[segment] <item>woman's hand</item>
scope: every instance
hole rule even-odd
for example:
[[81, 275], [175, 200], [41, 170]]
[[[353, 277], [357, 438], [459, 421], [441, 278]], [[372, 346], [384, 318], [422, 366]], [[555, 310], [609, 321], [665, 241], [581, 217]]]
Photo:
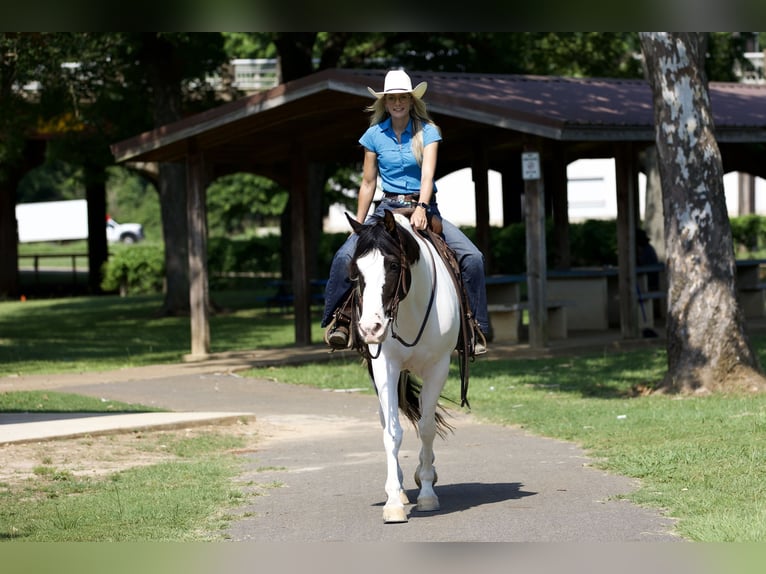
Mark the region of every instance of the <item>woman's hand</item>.
[[416, 230], [425, 230], [427, 226], [427, 213], [425, 209], [421, 206], [417, 206], [411, 216], [410, 220], [412, 227]]

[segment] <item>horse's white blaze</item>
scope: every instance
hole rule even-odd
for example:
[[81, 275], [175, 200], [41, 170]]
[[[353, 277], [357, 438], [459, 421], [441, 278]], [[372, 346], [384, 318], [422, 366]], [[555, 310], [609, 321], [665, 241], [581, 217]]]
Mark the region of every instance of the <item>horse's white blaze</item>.
[[359, 329], [361, 337], [366, 344], [376, 344], [382, 342], [386, 335], [389, 319], [385, 315], [383, 304], [383, 290], [385, 278], [382, 255], [379, 251], [375, 250], [370, 253], [358, 259], [357, 264], [360, 273], [364, 279], [365, 286], [362, 310], [359, 322]]
[[[420, 398], [421, 418], [418, 424], [421, 446], [416, 481], [420, 489], [416, 509], [423, 511], [439, 510], [439, 501], [433, 486], [436, 480], [433, 445], [436, 432], [435, 414], [438, 400], [448, 376], [451, 354], [455, 347], [460, 327], [460, 304], [453, 282], [446, 267], [432, 245], [414, 232], [406, 218], [396, 214], [397, 222], [417, 239], [421, 252], [419, 261], [410, 266], [411, 278], [410, 292], [399, 302], [398, 312], [395, 318], [386, 317], [384, 312], [383, 289], [385, 278], [383, 255], [376, 250], [356, 260], [357, 267], [364, 280], [359, 332], [365, 342], [374, 345], [371, 349], [371, 368], [380, 403], [380, 415], [387, 466], [385, 488], [387, 499], [383, 513], [385, 522], [402, 522], [407, 520], [404, 506], [406, 499], [398, 457], [403, 432], [399, 421], [398, 382], [400, 371], [409, 371], [423, 380]], [[428, 305], [434, 289], [433, 305], [429, 314]], [[394, 331], [406, 344], [389, 335]], [[434, 279], [434, 261], [437, 275]], [[422, 326], [422, 336], [417, 340]]]

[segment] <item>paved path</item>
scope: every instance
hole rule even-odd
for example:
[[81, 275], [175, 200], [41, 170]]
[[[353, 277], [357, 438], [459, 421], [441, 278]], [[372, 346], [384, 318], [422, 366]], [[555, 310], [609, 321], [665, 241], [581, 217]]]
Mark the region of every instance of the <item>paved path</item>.
[[[635, 488], [634, 481], [592, 468], [582, 450], [570, 443], [533, 436], [519, 429], [478, 423], [471, 414], [454, 413], [455, 434], [436, 442], [437, 490], [443, 509], [434, 513], [418, 513], [411, 508], [408, 524], [384, 525], [381, 518], [384, 495], [385, 463], [374, 395], [325, 391], [237, 376], [235, 366], [210, 363], [201, 366], [183, 365], [76, 376], [0, 379], [0, 390], [41, 387], [163, 407], [180, 412], [216, 414], [253, 413], [262, 441], [259, 451], [248, 454], [244, 480], [264, 495], [252, 498], [228, 530], [232, 540], [315, 542], [440, 541], [570, 541], [582, 542], [681, 541], [672, 532], [673, 522], [655, 510], [642, 508], [618, 498]], [[412, 477], [417, 461], [418, 444], [414, 430], [407, 422], [401, 455], [406, 487], [413, 501], [417, 495]]]

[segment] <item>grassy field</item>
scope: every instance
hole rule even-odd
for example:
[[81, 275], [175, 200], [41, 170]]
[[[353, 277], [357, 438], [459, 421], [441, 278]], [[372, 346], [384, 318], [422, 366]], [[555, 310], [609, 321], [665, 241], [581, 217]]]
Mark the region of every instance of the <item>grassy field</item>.
[[[659, 380], [667, 358], [660, 348], [632, 352], [538, 360], [480, 360], [471, 365], [470, 399], [474, 416], [502, 424], [516, 425], [538, 434], [573, 441], [583, 446], [602, 468], [641, 480], [641, 486], [630, 500], [662, 509], [678, 520], [678, 532], [695, 541], [766, 541], [766, 396], [723, 395], [692, 397], [633, 396], [632, 388]], [[107, 297], [0, 303], [0, 375], [104, 369], [177, 361], [188, 351], [188, 318], [157, 318], [152, 315], [159, 305], [159, 297], [118, 298]], [[289, 345], [294, 341], [291, 317], [271, 314], [254, 306], [250, 293], [213, 294], [228, 311], [215, 316], [210, 323], [214, 352]], [[326, 387], [367, 388], [368, 384], [364, 368], [356, 362], [272, 368], [247, 372], [251, 376]], [[444, 394], [453, 399], [459, 398], [458, 375], [455, 371]], [[752, 341], [766, 365], [766, 339], [757, 336]], [[311, 337], [319, 341], [318, 317]]]
[[[230, 509], [242, 502], [247, 496], [242, 484], [237, 484], [242, 462], [232, 451], [246, 445], [242, 437], [211, 432], [190, 436], [184, 433], [148, 432], [137, 438], [127, 438], [137, 445], [134, 456], [139, 457], [142, 453], [161, 452], [160, 461], [150, 465], [130, 464], [123, 470], [104, 476], [76, 473], [58, 466], [44, 456], [33, 470], [33, 476], [25, 480], [0, 483], [0, 540], [31, 542], [88, 542], [221, 540], [221, 530], [231, 519]], [[89, 439], [93, 450], [96, 440], [109, 441], [108, 437]], [[124, 446], [109, 445], [116, 450]]]
[[[162, 302], [160, 296], [136, 296], [128, 297], [104, 296], [1, 302], [0, 307], [0, 375], [29, 374], [106, 370], [161, 363], [180, 362], [190, 349], [189, 317], [163, 317], [156, 314]], [[211, 294], [213, 299], [223, 310], [210, 316], [211, 352], [233, 351], [269, 347], [282, 347], [294, 344], [294, 329], [291, 318], [259, 307], [255, 292], [240, 291]], [[322, 333], [317, 316], [312, 327], [312, 340], [321, 340]]]

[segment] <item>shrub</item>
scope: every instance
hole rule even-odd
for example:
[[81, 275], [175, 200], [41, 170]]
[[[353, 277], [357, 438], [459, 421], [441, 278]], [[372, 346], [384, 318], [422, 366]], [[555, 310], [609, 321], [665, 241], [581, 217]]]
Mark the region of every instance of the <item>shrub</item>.
[[280, 269], [280, 237], [276, 235], [268, 235], [260, 237], [234, 238], [218, 237], [211, 237], [208, 241], [208, 269], [210, 274], [224, 274], [238, 272], [269, 273], [277, 273]]
[[[612, 220], [589, 220], [584, 222], [570, 224], [570, 249], [572, 266], [600, 266], [617, 264], [617, 249], [616, 222]], [[524, 223], [514, 223], [503, 227], [490, 227], [490, 239], [492, 252], [490, 274], [517, 274], [526, 272], [526, 232]], [[547, 263], [549, 268], [553, 268], [557, 255], [554, 239], [554, 225], [549, 219], [546, 224]], [[467, 227], [462, 229], [471, 240], [475, 242], [475, 228]]]
[[763, 235], [766, 231], [766, 224], [763, 217], [754, 214], [739, 216], [730, 218], [731, 229], [734, 247], [737, 253], [744, 252], [755, 251], [766, 244], [766, 240]]
[[573, 267], [618, 265], [617, 248], [617, 229], [616, 220], [587, 220], [583, 222], [570, 225], [570, 243], [571, 263]]
[[516, 274], [526, 272], [526, 246], [525, 225], [521, 223], [516, 223], [503, 227], [491, 227], [490, 232], [490, 239], [492, 247], [492, 273], [503, 274]]
[[142, 243], [135, 245], [116, 245], [111, 248], [112, 252], [109, 259], [103, 266], [101, 288], [106, 292], [119, 291], [121, 295], [132, 294], [148, 294], [162, 292], [164, 285], [164, 252], [161, 244]]

